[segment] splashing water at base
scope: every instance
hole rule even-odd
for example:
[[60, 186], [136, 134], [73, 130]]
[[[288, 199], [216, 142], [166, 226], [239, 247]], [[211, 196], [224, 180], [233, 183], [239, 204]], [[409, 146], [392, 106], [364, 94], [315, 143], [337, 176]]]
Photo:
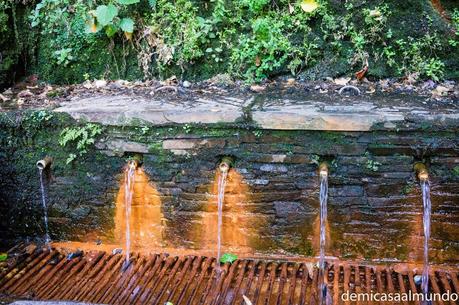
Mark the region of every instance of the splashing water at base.
[[[424, 264], [423, 269], [421, 289], [424, 296], [427, 296], [429, 292], [429, 245], [430, 235], [431, 213], [430, 186], [430, 184], [428, 180], [421, 180], [421, 184], [423, 200], [423, 216], [424, 238]], [[430, 304], [427, 301], [423, 304]]]
[[45, 235], [45, 242], [48, 247], [51, 240], [50, 240], [48, 224], [48, 215], [46, 199], [43, 176], [43, 169], [39, 167], [40, 186], [42, 203], [44, 215]]
[[126, 267], [129, 262], [130, 258], [130, 223], [131, 209], [133, 194], [133, 189], [135, 178], [135, 174], [136, 168], [134, 163], [130, 163], [126, 169], [125, 178], [125, 203], [126, 235]]
[[319, 267], [318, 281], [319, 301], [319, 305], [327, 305], [331, 304], [331, 295], [328, 293], [326, 284], [325, 283], [325, 255], [326, 233], [327, 211], [328, 187], [328, 173], [325, 171], [321, 171], [320, 174], [320, 244]]
[[223, 203], [224, 201], [225, 189], [228, 172], [226, 171], [221, 171], [219, 176], [218, 183], [218, 223], [217, 228], [218, 226], [217, 241], [217, 260], [216, 262], [217, 270], [219, 273], [221, 269], [220, 265], [221, 251], [221, 241], [222, 221]]

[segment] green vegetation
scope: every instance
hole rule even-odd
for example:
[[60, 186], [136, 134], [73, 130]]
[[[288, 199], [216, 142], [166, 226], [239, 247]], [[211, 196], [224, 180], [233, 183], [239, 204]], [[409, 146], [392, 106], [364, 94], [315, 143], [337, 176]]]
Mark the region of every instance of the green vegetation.
[[455, 166], [457, 167], [454, 167], [452, 171], [454, 176], [457, 177], [459, 177], [459, 166]]
[[238, 256], [234, 254], [229, 253], [225, 253], [221, 256], [220, 261], [220, 263], [224, 263], [222, 264], [228, 263], [232, 264], [234, 262], [238, 259]]
[[365, 165], [366, 169], [371, 171], [376, 172], [378, 171], [380, 166], [382, 165], [381, 163], [371, 159], [369, 153], [365, 153], [365, 157], [367, 158], [366, 164]]
[[0, 253], [0, 262], [6, 261], [8, 257], [8, 254], [6, 253]]
[[70, 153], [66, 161], [67, 165], [73, 161], [78, 157], [82, 156], [88, 152], [88, 148], [92, 146], [95, 142], [96, 137], [102, 133], [103, 128], [99, 125], [91, 123], [89, 123], [81, 127], [68, 127], [63, 130], [60, 134], [59, 143], [62, 147], [66, 147], [69, 144], [73, 144], [75, 153]]
[[368, 75], [373, 77], [408, 76], [412, 79], [429, 78], [436, 80], [458, 77], [459, 54], [454, 51], [459, 43], [459, 9], [449, 10], [450, 22], [441, 17], [428, 0], [414, 0], [404, 1], [386, 0], [370, 1], [348, 0], [344, 3], [327, 0], [316, 1], [288, 0], [269, 1], [265, 0], [218, 0], [204, 1], [182, 0], [27, 0], [19, 4], [12, 0], [0, 3], [0, 48], [3, 58], [0, 64], [0, 83], [4, 83], [20, 63], [29, 72], [36, 72], [42, 80], [68, 83], [97, 78], [113, 78], [136, 79], [158, 77], [164, 78], [174, 75], [189, 79], [207, 78], [220, 73], [228, 73], [234, 77], [244, 79], [248, 82], [259, 81], [277, 74], [292, 74], [311, 79], [355, 73], [368, 64]]

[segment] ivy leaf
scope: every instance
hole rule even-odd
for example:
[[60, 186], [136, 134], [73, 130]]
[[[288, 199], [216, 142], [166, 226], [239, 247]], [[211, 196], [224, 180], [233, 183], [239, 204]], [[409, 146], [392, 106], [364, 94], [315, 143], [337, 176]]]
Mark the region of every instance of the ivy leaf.
[[134, 29], [134, 21], [130, 18], [122, 18], [120, 22], [120, 27], [123, 32], [128, 33], [133, 33]]
[[314, 0], [304, 0], [301, 2], [301, 6], [302, 10], [308, 13], [310, 13], [317, 9], [319, 7], [318, 3]]
[[138, 3], [141, 1], [139, 0], [117, 0], [118, 3], [124, 5], [128, 5]]
[[0, 256], [0, 262], [6, 261], [8, 257], [7, 253], [1, 253]]
[[232, 263], [238, 259], [237, 255], [229, 253], [226, 253], [222, 255], [220, 259], [220, 262], [224, 264], [224, 263], [228, 263], [227, 262], [231, 264]]
[[112, 22], [114, 18], [118, 15], [118, 8], [112, 4], [107, 5], [109, 6], [103, 5], [101, 5], [96, 8], [96, 10], [95, 14], [97, 18], [98, 23], [102, 26], [105, 26]]
[[154, 0], [148, 0], [148, 2], [151, 8], [155, 8], [156, 6], [156, 2], [158, 1]]

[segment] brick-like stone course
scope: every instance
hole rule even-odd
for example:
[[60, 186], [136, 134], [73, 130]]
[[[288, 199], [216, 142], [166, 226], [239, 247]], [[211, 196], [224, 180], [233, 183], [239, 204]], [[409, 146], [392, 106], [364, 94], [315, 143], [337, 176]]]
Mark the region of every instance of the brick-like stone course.
[[[398, 133], [394, 131], [355, 132], [285, 131], [265, 130], [260, 134], [241, 128], [225, 132], [224, 126], [211, 131], [197, 127], [188, 132], [168, 133], [159, 127], [151, 128], [145, 135], [140, 136], [128, 128], [114, 127], [109, 129], [88, 157], [75, 165], [72, 171], [57, 162], [49, 185], [51, 234], [56, 239], [85, 240], [90, 235], [93, 240], [100, 238], [106, 242], [113, 241], [115, 199], [121, 187], [124, 161], [130, 153], [143, 154], [143, 169], [160, 196], [163, 219], [161, 224], [165, 246], [176, 247], [207, 248], [215, 246], [205, 241], [214, 239], [212, 224], [216, 224], [215, 170], [220, 157], [230, 155], [235, 159], [233, 180], [228, 183], [224, 213], [224, 225], [235, 234], [224, 234], [223, 245], [226, 249], [237, 248], [273, 253], [289, 253], [295, 255], [316, 255], [317, 249], [319, 203], [318, 199], [319, 185], [316, 158], [326, 159], [331, 164], [329, 183], [329, 215], [330, 241], [327, 254], [343, 257], [413, 260], [420, 260], [422, 256], [422, 211], [421, 192], [412, 171], [413, 161], [422, 160], [427, 161], [431, 175], [433, 212], [432, 226], [431, 260], [438, 262], [457, 262], [459, 255], [459, 178], [454, 170], [459, 164], [459, 139], [454, 133], [418, 131]], [[16, 187], [13, 194], [5, 189], [0, 190], [0, 211], [13, 210], [12, 206], [20, 202], [26, 202], [22, 209], [36, 209], [34, 217], [29, 219], [31, 225], [39, 232], [41, 219], [37, 201], [39, 197], [35, 168], [31, 170], [24, 188]], [[21, 221], [10, 214], [11, 220], [0, 220], [0, 232], [12, 232]], [[3, 161], [9, 165], [19, 161], [16, 154]], [[3, 179], [2, 186], [11, 187], [14, 183]], [[10, 175], [23, 175], [16, 168]], [[37, 142], [31, 149], [40, 148]]]

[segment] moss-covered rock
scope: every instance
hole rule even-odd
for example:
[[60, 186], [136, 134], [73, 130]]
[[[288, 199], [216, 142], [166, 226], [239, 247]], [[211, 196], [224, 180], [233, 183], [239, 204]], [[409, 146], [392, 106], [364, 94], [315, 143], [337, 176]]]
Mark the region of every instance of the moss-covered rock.
[[258, 1], [256, 6], [244, 0], [230, 1], [221, 0], [204, 3], [189, 0], [171, 1], [155, 1], [155, 7], [150, 7], [146, 1], [127, 6], [119, 5], [119, 12], [112, 25], [116, 27], [118, 18], [132, 18], [135, 22], [134, 38], [127, 40], [121, 32], [107, 38], [107, 27], [92, 34], [87, 25], [92, 22], [91, 11], [105, 2], [100, 0], [90, 5], [80, 0], [30, 1], [24, 5], [8, 0], [0, 8], [0, 49], [2, 53], [0, 64], [0, 83], [7, 85], [25, 73], [37, 73], [41, 80], [56, 83], [73, 83], [95, 78], [118, 79], [166, 78], [173, 75], [190, 80], [200, 80], [224, 73], [250, 81], [256, 81], [282, 74], [294, 74], [306, 79], [316, 79], [354, 73], [368, 62], [368, 76], [378, 78], [409, 75], [432, 79], [457, 78], [459, 69], [459, 53], [454, 51], [458, 44], [459, 11], [454, 1], [442, 1], [445, 11], [439, 11], [428, 0], [422, 1], [413, 0], [400, 2], [395, 0], [366, 1], [356, 0], [342, 2], [330, 0], [320, 2], [319, 8], [311, 13], [304, 12], [299, 4], [284, 0], [273, 3]]

